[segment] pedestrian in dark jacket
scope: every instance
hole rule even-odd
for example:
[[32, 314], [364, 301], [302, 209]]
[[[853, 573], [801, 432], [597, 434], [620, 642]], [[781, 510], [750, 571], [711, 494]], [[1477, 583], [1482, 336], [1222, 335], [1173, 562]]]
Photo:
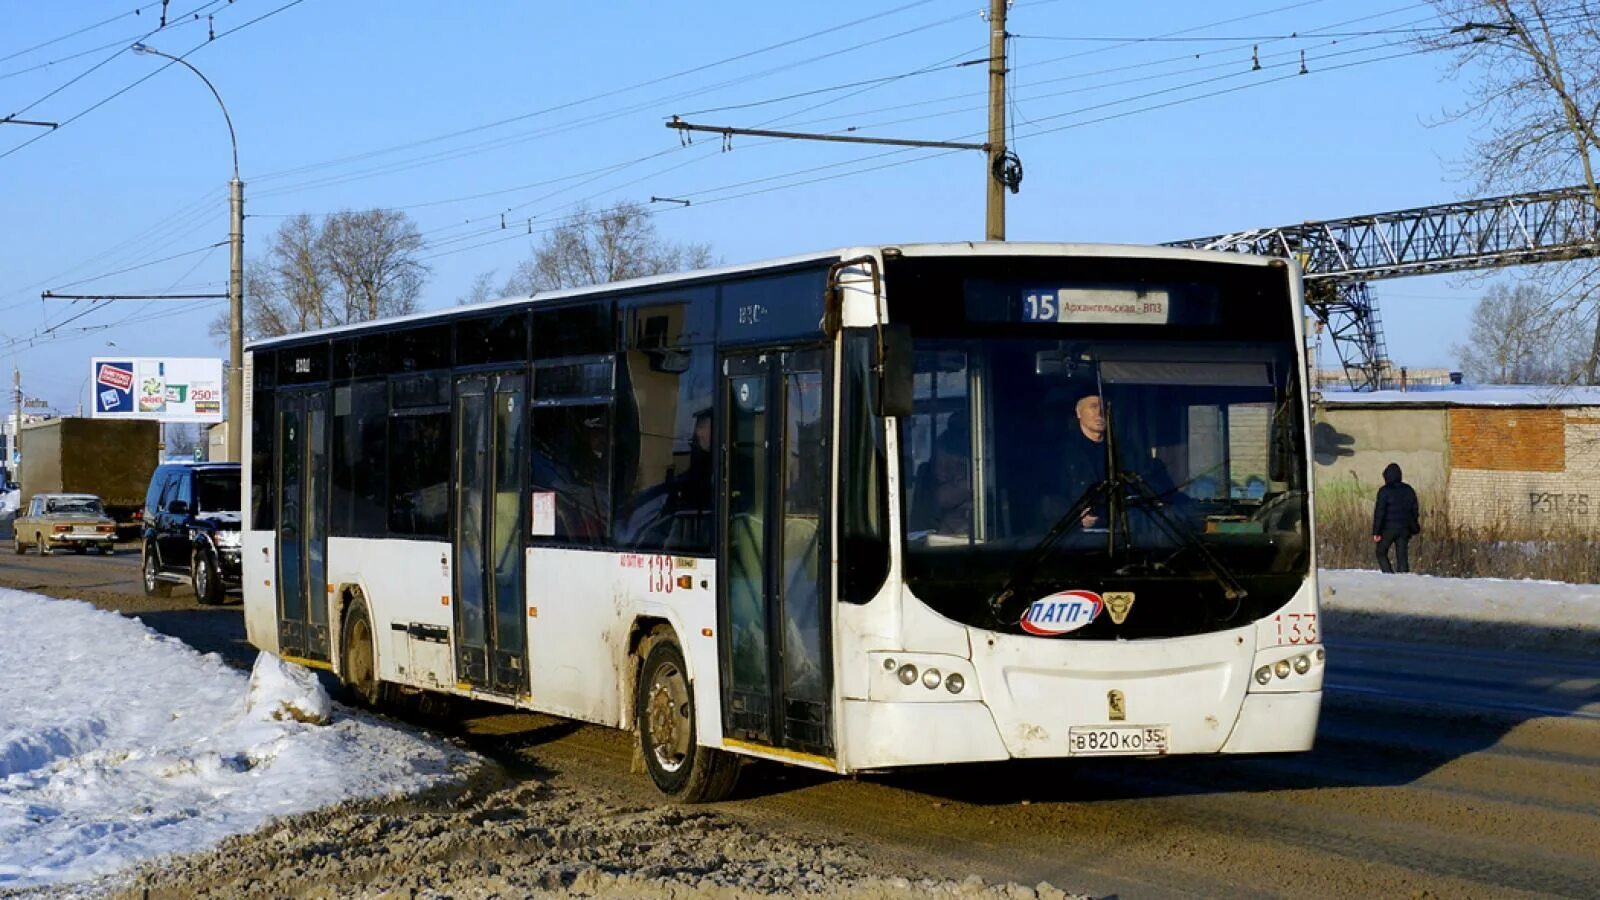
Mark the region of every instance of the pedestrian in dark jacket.
[[[1416, 493], [1412, 487], [1402, 481], [1402, 472], [1398, 464], [1390, 463], [1383, 471], [1384, 485], [1377, 493], [1373, 518], [1372, 533], [1380, 569], [1386, 573], [1397, 571], [1403, 573], [1409, 572], [1408, 546], [1410, 538], [1420, 533], [1420, 507]], [[1392, 545], [1395, 551], [1395, 563], [1392, 569], [1389, 557], [1389, 549]]]

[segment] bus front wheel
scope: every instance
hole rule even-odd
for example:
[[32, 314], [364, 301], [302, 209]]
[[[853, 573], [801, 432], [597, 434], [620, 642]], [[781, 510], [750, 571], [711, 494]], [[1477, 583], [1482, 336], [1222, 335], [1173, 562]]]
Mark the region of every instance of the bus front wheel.
[[646, 769], [655, 785], [672, 800], [688, 803], [716, 802], [728, 796], [736, 785], [740, 762], [736, 757], [723, 751], [697, 745], [695, 734], [696, 712], [682, 652], [672, 637], [651, 638], [636, 689], [635, 724]]
[[339, 675], [341, 682], [364, 705], [370, 708], [378, 706], [382, 690], [376, 674], [375, 648], [370, 618], [363, 600], [357, 599], [350, 606], [344, 618]]

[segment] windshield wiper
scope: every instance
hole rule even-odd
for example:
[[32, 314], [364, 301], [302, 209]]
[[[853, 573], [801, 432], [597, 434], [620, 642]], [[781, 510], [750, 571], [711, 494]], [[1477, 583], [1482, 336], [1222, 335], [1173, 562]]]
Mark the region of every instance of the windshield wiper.
[[[1109, 501], [1123, 499], [1124, 492], [1139, 502], [1139, 508], [1146, 509], [1160, 529], [1182, 547], [1194, 551], [1204, 563], [1208, 572], [1221, 587], [1227, 600], [1239, 601], [1248, 596], [1248, 592], [1226, 566], [1208, 549], [1191, 528], [1170, 513], [1164, 500], [1139, 474], [1123, 470], [1090, 485], [1033, 549], [1026, 554], [1012, 570], [1005, 583], [989, 600], [990, 611], [1002, 624], [1011, 624], [1021, 616], [1020, 610], [1014, 617], [1008, 612], [1018, 591], [1030, 585], [1041, 564], [1050, 556], [1056, 545], [1076, 527], [1081, 526], [1084, 515], [1101, 499]], [[1114, 512], [1109, 524], [1114, 536], [1116, 525]], [[1133, 544], [1130, 536], [1123, 546], [1132, 550]]]
[[1089, 485], [1067, 511], [1053, 525], [1040, 541], [1012, 569], [1003, 585], [989, 600], [990, 612], [1002, 623], [1009, 624], [1020, 618], [1020, 612], [1014, 617], [1008, 617], [1006, 611], [1017, 591], [1030, 584], [1040, 565], [1047, 559], [1057, 543], [1075, 527], [1082, 525], [1082, 519], [1115, 485], [1113, 478], [1109, 477]]
[[1188, 525], [1170, 513], [1164, 500], [1144, 478], [1135, 472], [1118, 472], [1118, 479], [1132, 489], [1143, 501], [1143, 508], [1150, 512], [1152, 520], [1171, 538], [1182, 546], [1192, 550], [1199, 556], [1215, 579], [1223, 589], [1224, 595], [1229, 600], [1241, 600], [1247, 596], [1248, 592], [1225, 565], [1211, 552]]

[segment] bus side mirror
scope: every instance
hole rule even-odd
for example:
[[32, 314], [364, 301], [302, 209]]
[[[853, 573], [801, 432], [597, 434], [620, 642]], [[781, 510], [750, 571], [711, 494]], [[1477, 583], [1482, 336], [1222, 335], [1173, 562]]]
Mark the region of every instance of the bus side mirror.
[[880, 325], [878, 329], [879, 353], [876, 369], [878, 379], [875, 412], [880, 416], [888, 418], [910, 415], [913, 409], [914, 348], [910, 328], [904, 325]]

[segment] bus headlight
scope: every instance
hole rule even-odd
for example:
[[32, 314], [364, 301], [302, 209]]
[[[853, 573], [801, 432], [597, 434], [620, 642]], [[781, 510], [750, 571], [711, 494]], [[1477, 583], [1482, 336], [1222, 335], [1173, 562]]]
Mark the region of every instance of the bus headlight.
[[908, 685], [914, 684], [917, 679], [917, 670], [915, 666], [909, 663], [900, 667], [897, 673], [899, 679], [903, 684]]
[[1286, 660], [1280, 660], [1274, 664], [1273, 669], [1275, 675], [1280, 679], [1287, 678], [1291, 670], [1291, 666], [1290, 661]]
[[964, 688], [964, 678], [958, 673], [953, 673], [945, 678], [945, 685], [948, 691], [953, 694], [959, 694]]
[[1267, 685], [1270, 681], [1272, 677], [1271, 669], [1267, 666], [1262, 666], [1255, 672], [1255, 680], [1262, 685]]
[[941, 674], [938, 669], [930, 668], [923, 673], [922, 680], [923, 686], [932, 691], [937, 688], [941, 681]]
[[1302, 654], [1294, 659], [1292, 664], [1295, 672], [1302, 675], [1307, 673], [1311, 666], [1311, 661], [1308, 655]]

